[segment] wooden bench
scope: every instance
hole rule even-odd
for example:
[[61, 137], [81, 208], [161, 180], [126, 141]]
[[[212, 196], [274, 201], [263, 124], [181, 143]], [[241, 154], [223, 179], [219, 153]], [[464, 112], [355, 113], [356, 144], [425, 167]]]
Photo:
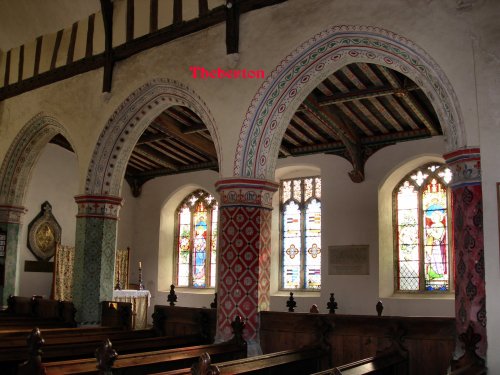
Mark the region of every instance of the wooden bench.
[[199, 375], [226, 374], [239, 374], [265, 375], [272, 374], [301, 375], [310, 374], [321, 370], [322, 364], [325, 358], [325, 352], [318, 347], [312, 347], [293, 350], [289, 350], [241, 359], [223, 362], [219, 362], [207, 353], [204, 353], [192, 367], [176, 370], [158, 373], [153, 373], [156, 375], [180, 375], [195, 374]]
[[[217, 344], [201, 345], [147, 352], [120, 355], [118, 359], [110, 341], [106, 340], [96, 352], [99, 370], [111, 371], [115, 374], [142, 374], [154, 372], [165, 371], [188, 367], [204, 353], [208, 353], [219, 362], [246, 357], [247, 346], [242, 337], [244, 323], [241, 322], [241, 318], [237, 317], [233, 323], [234, 337], [229, 341]], [[23, 365], [21, 373], [40, 374], [94, 374], [98, 372], [95, 359], [85, 359], [44, 363], [40, 363], [40, 341], [34, 340], [39, 346], [31, 351], [35, 354], [29, 364]]]
[[348, 364], [312, 374], [313, 375], [390, 375], [408, 375], [408, 359], [399, 353], [395, 352], [368, 358]]
[[17, 328], [21, 329], [26, 328], [33, 328], [34, 326], [49, 327], [76, 327], [75, 314], [76, 311], [72, 302], [49, 300], [37, 297], [29, 297], [9, 296], [8, 301], [8, 308], [0, 313], [0, 330], [11, 330]]

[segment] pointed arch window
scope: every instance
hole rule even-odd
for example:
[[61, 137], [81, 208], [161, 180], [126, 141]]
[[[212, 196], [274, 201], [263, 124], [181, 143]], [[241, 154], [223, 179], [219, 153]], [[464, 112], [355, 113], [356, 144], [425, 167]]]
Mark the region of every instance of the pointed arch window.
[[321, 286], [321, 177], [307, 177], [292, 179], [282, 180], [280, 184], [281, 260], [281, 278], [280, 285], [281, 289], [310, 290], [319, 290]]
[[202, 190], [197, 190], [186, 197], [176, 210], [177, 220], [175, 241], [176, 255], [176, 285], [180, 287], [207, 288], [215, 288], [216, 268], [217, 242], [218, 218], [218, 204], [214, 197]]
[[452, 178], [451, 170], [443, 165], [434, 163], [426, 165], [413, 171], [404, 178], [397, 186], [394, 192], [393, 207], [396, 226], [394, 233], [396, 267], [395, 278], [396, 291], [407, 292], [432, 291], [449, 291], [452, 278], [452, 262], [450, 249], [449, 220], [451, 213], [449, 209], [450, 195], [448, 185]]

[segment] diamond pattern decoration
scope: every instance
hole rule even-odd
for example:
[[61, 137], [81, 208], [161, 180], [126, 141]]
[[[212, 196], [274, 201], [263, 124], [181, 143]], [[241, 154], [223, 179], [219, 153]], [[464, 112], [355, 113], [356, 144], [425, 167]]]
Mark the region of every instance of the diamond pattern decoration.
[[220, 307], [218, 313], [218, 334], [222, 340], [227, 340], [231, 338], [232, 332], [230, 324], [236, 315], [241, 315], [245, 320], [244, 339], [249, 340], [256, 340], [259, 327], [258, 311], [269, 309], [270, 239], [271, 211], [263, 208], [246, 206], [221, 206], [220, 211], [220, 234], [221, 238], [219, 250], [220, 254], [219, 279], [219, 295]]
[[455, 254], [459, 255], [456, 267], [455, 308], [457, 318], [457, 334], [463, 334], [471, 324], [474, 332], [482, 337], [477, 346], [476, 353], [480, 356], [484, 357], [486, 353], [486, 310], [482, 308], [485, 306], [485, 289], [484, 266], [481, 261], [484, 256], [484, 237], [482, 225], [474, 225], [483, 220], [478, 218], [478, 214], [482, 216], [482, 192], [480, 183], [474, 185], [460, 186], [452, 186], [453, 206], [454, 238]]

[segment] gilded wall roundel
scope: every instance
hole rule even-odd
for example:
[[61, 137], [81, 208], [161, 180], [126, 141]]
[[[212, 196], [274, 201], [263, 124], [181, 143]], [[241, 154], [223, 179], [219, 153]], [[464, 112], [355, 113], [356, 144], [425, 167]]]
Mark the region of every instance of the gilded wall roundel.
[[47, 201], [42, 204], [40, 213], [31, 222], [28, 227], [28, 247], [38, 260], [47, 261], [53, 256], [54, 256], [56, 244], [61, 240], [61, 228], [52, 213], [52, 206]]

